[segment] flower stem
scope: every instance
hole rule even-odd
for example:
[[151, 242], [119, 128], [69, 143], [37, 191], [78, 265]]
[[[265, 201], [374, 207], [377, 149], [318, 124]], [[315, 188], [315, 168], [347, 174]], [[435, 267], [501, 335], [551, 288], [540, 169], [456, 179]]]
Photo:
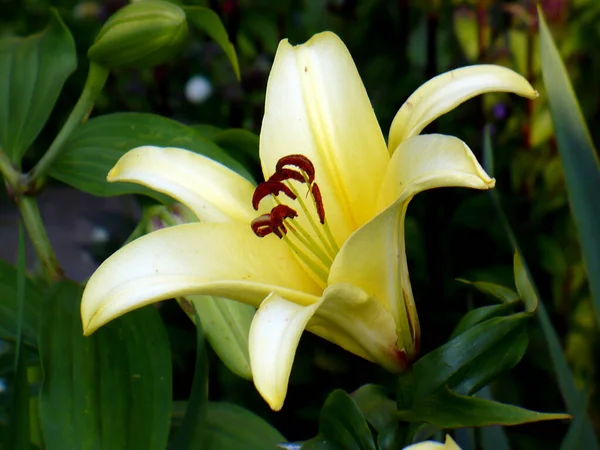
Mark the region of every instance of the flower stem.
[[20, 173], [14, 168], [10, 160], [0, 147], [0, 173], [8, 185], [11, 189], [15, 190], [19, 182], [20, 177]]
[[64, 125], [56, 137], [47, 151], [28, 175], [27, 178], [27, 185], [33, 186], [36, 180], [42, 176], [50, 165], [59, 154], [65, 142], [71, 134], [81, 123], [91, 110], [97, 97], [103, 88], [109, 73], [107, 68], [91, 61], [86, 82], [83, 90], [76, 104]]
[[27, 196], [18, 196], [15, 200], [36, 253], [48, 278], [53, 281], [62, 279], [64, 276], [49, 240], [39, 212], [38, 206], [35, 198]]

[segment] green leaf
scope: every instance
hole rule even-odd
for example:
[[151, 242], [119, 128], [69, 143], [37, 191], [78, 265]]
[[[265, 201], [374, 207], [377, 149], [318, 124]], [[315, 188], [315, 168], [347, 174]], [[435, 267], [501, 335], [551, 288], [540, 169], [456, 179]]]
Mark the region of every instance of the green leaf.
[[206, 447], [201, 447], [211, 450], [241, 449], [248, 450], [270, 450], [275, 449], [278, 443], [285, 442], [285, 438], [275, 429], [264, 420], [251, 412], [237, 405], [223, 402], [210, 402], [208, 406], [208, 423], [209, 429]]
[[600, 166], [596, 152], [567, 72], [544, 18], [542, 11], [538, 5], [540, 50], [544, 83], [547, 93], [559, 151], [574, 219], [580, 236], [582, 252], [588, 275], [591, 292], [594, 300], [597, 324], [600, 324], [600, 240], [598, 236], [598, 225], [600, 221]]
[[216, 144], [225, 149], [233, 156], [241, 155], [245, 156], [255, 163], [260, 164], [259, 151], [259, 137], [250, 131], [243, 129], [229, 129], [218, 132], [214, 135], [212, 139]]
[[172, 446], [174, 450], [184, 450], [196, 448], [207, 448], [206, 446], [208, 437], [207, 433], [208, 383], [208, 362], [204, 339], [204, 333], [196, 309], [194, 311], [197, 333], [196, 364], [192, 389], [188, 403], [186, 413], [181, 427], [173, 442]]
[[134, 113], [115, 113], [94, 118], [76, 129], [65, 144], [60, 154], [49, 168], [49, 175], [80, 190], [98, 196], [110, 196], [134, 193], [141, 193], [158, 197], [155, 192], [141, 186], [129, 183], [107, 183], [106, 178], [108, 173], [122, 155], [136, 147], [146, 145], [183, 148], [206, 156], [227, 166], [251, 180], [251, 177], [243, 167], [216, 145], [202, 137], [197, 131], [178, 122], [154, 114]]
[[[570, 414], [574, 416], [576, 421], [580, 419], [576, 416], [581, 412], [579, 408], [581, 391], [576, 386], [574, 377], [565, 356], [558, 336], [546, 309], [543, 301], [540, 301], [536, 315], [544, 335], [554, 372], [557, 378], [559, 390]], [[490, 190], [489, 195], [501, 221], [513, 249], [520, 254], [519, 244], [500, 202], [497, 190]], [[583, 425], [583, 447], [590, 450], [600, 450], [594, 431], [592, 423], [587, 415], [582, 419]], [[536, 285], [527, 270], [523, 273], [528, 277], [529, 283], [533, 288], [538, 298]], [[521, 258], [522, 266], [527, 267], [525, 259]]]
[[381, 432], [389, 426], [394, 421], [392, 413], [396, 410], [396, 403], [388, 397], [383, 387], [372, 384], [368, 384], [361, 387], [350, 395], [358, 407], [361, 413], [377, 432]]
[[498, 374], [511, 368], [518, 363], [524, 352], [528, 342], [524, 324], [528, 317], [525, 313], [503, 317], [496, 317], [476, 325], [457, 336], [442, 346], [425, 355], [414, 364], [411, 376], [415, 384], [411, 392], [414, 399], [425, 397], [447, 385], [461, 394], [469, 394], [475, 392], [493, 380]]
[[456, 280], [472, 286], [482, 293], [493, 297], [499, 300], [504, 303], [508, 303], [513, 302], [519, 299], [519, 295], [513, 290], [504, 286], [493, 283], [487, 282], [474, 282], [463, 279]]
[[27, 377], [27, 370], [22, 343], [22, 335], [24, 315], [26, 270], [25, 257], [25, 241], [22, 227], [19, 223], [17, 266], [17, 318], [16, 316], [17, 330], [14, 369], [14, 377], [11, 391], [11, 401], [6, 448], [13, 450], [28, 450], [30, 446], [29, 388]]
[[[0, 260], [0, 339], [4, 339], [16, 342], [18, 334], [17, 326], [18, 309], [19, 305], [18, 298], [18, 289], [17, 285], [18, 275], [17, 269], [4, 261]], [[39, 311], [41, 304], [42, 293], [38, 286], [27, 277], [25, 281], [22, 329], [22, 342], [29, 347], [37, 347], [37, 334]]]
[[514, 256], [514, 270], [515, 282], [519, 295], [524, 302], [526, 311], [530, 313], [536, 313], [539, 303], [539, 299], [536, 291], [532, 284], [528, 275], [528, 269], [524, 264], [518, 250], [516, 250]]
[[240, 80], [240, 71], [237, 57], [234, 46], [230, 41], [225, 28], [219, 17], [215, 12], [208, 8], [196, 6], [187, 6], [183, 8], [186, 14], [188, 21], [211, 37], [224, 51], [232, 66], [238, 81]]
[[585, 429], [587, 417], [587, 401], [588, 393], [583, 391], [579, 393], [579, 403], [577, 409], [574, 413], [574, 418], [562, 443], [560, 449], [565, 450], [585, 448], [590, 448], [585, 445]]
[[76, 68], [77, 62], [74, 40], [55, 9], [51, 9], [50, 23], [42, 32], [23, 38], [6, 38], [0, 41], [0, 145], [15, 164], [19, 164], [23, 155], [42, 129], [54, 106], [65, 81]]
[[334, 390], [327, 398], [321, 411], [319, 423], [319, 434], [323, 436], [326, 440], [334, 444], [334, 448], [353, 450], [375, 450], [375, 445], [372, 434], [364, 417], [361, 413], [357, 405], [354, 401], [348, 394], [341, 390]]
[[395, 413], [396, 417], [403, 421], [414, 422], [423, 422], [434, 425], [440, 428], [451, 428], [478, 427], [494, 425], [512, 425], [549, 420], [570, 419], [568, 414], [541, 413], [494, 401], [480, 398], [459, 395], [447, 389], [441, 389], [412, 406], [410, 410], [402, 410]]
[[505, 315], [513, 309], [514, 302], [510, 303], [506, 303], [498, 305], [493, 305], [477, 308], [470, 311], [462, 317], [452, 333], [451, 338], [454, 338], [468, 329], [482, 322], [491, 318]]
[[[479, 432], [482, 450], [510, 450], [510, 446], [505, 429], [501, 426], [482, 427]], [[491, 389], [488, 387], [484, 387], [478, 394], [478, 396], [489, 400], [493, 400]]]
[[250, 367], [248, 338], [251, 323], [256, 309], [249, 305], [223, 298], [198, 295], [193, 295], [186, 297], [195, 307], [208, 341], [223, 363], [233, 372], [243, 378], [250, 380], [252, 376]]
[[79, 309], [82, 289], [70, 281], [57, 284], [43, 305], [39, 334], [39, 348], [44, 378], [40, 394], [40, 409], [42, 426], [47, 450], [84, 450], [89, 449], [126, 450], [164, 450], [167, 444], [171, 406], [171, 361], [168, 337], [156, 308], [149, 306], [129, 313], [107, 325], [88, 338], [83, 336]]

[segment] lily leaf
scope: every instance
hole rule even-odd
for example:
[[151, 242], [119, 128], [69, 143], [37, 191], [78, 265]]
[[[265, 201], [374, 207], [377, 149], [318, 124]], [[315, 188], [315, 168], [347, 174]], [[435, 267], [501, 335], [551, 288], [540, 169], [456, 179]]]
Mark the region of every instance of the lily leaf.
[[[524, 326], [528, 316], [524, 313], [503, 317], [495, 317], [473, 326], [443, 345], [420, 358], [413, 366], [411, 375], [414, 385], [409, 391], [416, 402], [419, 398], [426, 397], [444, 386], [448, 386], [461, 394], [469, 394], [474, 393], [494, 379], [498, 374], [515, 366], [522, 357], [528, 343], [527, 334]], [[406, 375], [399, 378], [401, 384]]]
[[451, 338], [455, 337], [477, 324], [494, 317], [504, 316], [513, 309], [514, 302], [510, 303], [506, 303], [498, 305], [493, 305], [481, 307], [470, 311], [462, 317], [452, 333]]
[[208, 383], [208, 362], [204, 339], [204, 333], [197, 312], [194, 310], [197, 334], [196, 364], [193, 384], [191, 393], [183, 423], [174, 441], [172, 446], [174, 450], [185, 450], [193, 448], [206, 448], [207, 438], [207, 431]]
[[6, 437], [5, 448], [17, 450], [30, 448], [30, 422], [29, 399], [29, 388], [27, 376], [27, 370], [22, 341], [23, 320], [24, 318], [26, 269], [25, 258], [25, 241], [22, 226], [19, 226], [17, 265], [17, 312], [16, 323], [17, 329], [14, 368], [14, 376], [10, 394], [11, 399], [8, 430]]
[[141, 113], [115, 113], [94, 118], [76, 129], [68, 139], [58, 157], [49, 168], [50, 176], [85, 192], [98, 196], [110, 196], [134, 193], [141, 193], [156, 197], [157, 193], [141, 186], [129, 183], [107, 183], [106, 176], [121, 156], [135, 147], [147, 145], [183, 148], [206, 156], [225, 165], [252, 180], [252, 178], [243, 166], [225, 153], [221, 148], [202, 137], [197, 131], [178, 122], [157, 115]]
[[250, 326], [256, 309], [249, 305], [223, 298], [208, 296], [193, 295], [186, 298], [195, 306], [202, 327], [205, 331], [206, 337], [210, 344], [221, 360], [230, 370], [239, 376], [248, 380], [252, 379], [250, 364], [248, 343]]
[[341, 390], [335, 390], [327, 398], [321, 412], [319, 423], [319, 434], [334, 445], [334, 448], [369, 450], [375, 450], [375, 444], [370, 430], [364, 417], [361, 413], [356, 403], [348, 394]]
[[459, 395], [447, 389], [441, 389], [412, 405], [411, 409], [398, 411], [394, 414], [401, 420], [411, 422], [422, 422], [434, 425], [440, 428], [453, 428], [476, 427], [495, 425], [515, 425], [539, 421], [569, 419], [569, 414], [557, 414], [541, 413], [510, 405], [490, 400], [474, 397]]
[[528, 275], [528, 270], [523, 261], [517, 249], [514, 255], [514, 265], [515, 283], [520, 296], [524, 303], [527, 312], [532, 313], [536, 313], [539, 303], [539, 299], [536, 291], [532, 284]]
[[581, 248], [588, 275], [591, 292], [594, 300], [597, 324], [600, 324], [600, 241], [598, 237], [598, 223], [600, 223], [600, 166], [595, 149], [567, 72], [544, 18], [543, 11], [538, 7], [540, 48], [542, 67], [542, 73], [547, 94], [559, 152], [564, 171], [573, 217], [581, 239]]
[[196, 6], [187, 6], [183, 8], [186, 14], [188, 21], [207, 34], [222, 48], [231, 63], [237, 79], [240, 80], [240, 71], [237, 57], [234, 46], [230, 41], [225, 28], [218, 15], [209, 8]]
[[226, 129], [215, 134], [212, 140], [221, 147], [229, 151], [230, 155], [234, 155], [246, 156], [248, 159], [256, 164], [260, 164], [259, 153], [259, 137], [250, 131], [243, 129]]
[[72, 36], [55, 9], [51, 9], [50, 23], [42, 32], [23, 38], [6, 38], [0, 41], [0, 146], [9, 156], [13, 162], [18, 165], [23, 155], [44, 126], [55, 104], [63, 85], [71, 73], [76, 69], [77, 63], [75, 44]]
[[171, 406], [171, 361], [168, 337], [156, 309], [150, 306], [128, 314], [89, 337], [83, 336], [79, 307], [82, 293], [81, 287], [70, 282], [61, 282], [56, 285], [42, 308], [38, 343], [44, 378], [40, 394], [40, 410], [42, 427], [48, 450], [110, 450], [164, 450], [167, 444]]
[[[575, 380], [564, 353], [558, 335], [542, 300], [538, 306], [536, 317], [544, 335], [552, 367], [556, 376], [559, 390], [564, 401], [568, 412], [575, 417], [576, 422], [581, 421], [583, 447], [592, 450], [598, 450], [600, 447], [595, 436], [593, 425], [586, 412], [581, 420], [577, 415], [582, 413], [580, 406], [580, 400], [582, 393], [575, 384]], [[516, 236], [505, 214], [497, 191], [491, 190], [489, 194], [492, 202], [504, 227], [506, 234], [513, 248], [522, 255]], [[538, 298], [536, 286], [528, 271], [523, 272]], [[522, 264], [526, 265], [525, 259], [521, 256]], [[491, 140], [484, 140], [491, 146]]]
[[472, 286], [482, 293], [493, 297], [499, 300], [504, 303], [508, 303], [513, 302], [519, 299], [519, 295], [513, 290], [504, 286], [489, 282], [476, 282], [470, 281], [463, 279], [457, 279], [461, 282]]
[[372, 384], [368, 384], [361, 387], [350, 395], [358, 407], [361, 413], [374, 428], [380, 433], [390, 425], [394, 421], [392, 413], [396, 410], [396, 403], [388, 397], [383, 387]]
[[209, 430], [206, 447], [201, 447], [210, 450], [234, 449], [255, 450], [270, 450], [275, 449], [278, 443], [285, 442], [285, 438], [274, 428], [261, 418], [249, 411], [237, 405], [224, 402], [210, 402], [208, 406], [208, 426]]
[[[17, 341], [18, 335], [18, 328], [17, 330], [19, 301], [17, 282], [19, 278], [17, 269], [13, 266], [4, 261], [0, 260], [0, 338], [13, 341]], [[22, 319], [22, 342], [30, 347], [37, 347], [37, 337], [38, 319], [42, 295], [41, 291], [37, 285], [28, 278], [25, 278], [23, 314]]]

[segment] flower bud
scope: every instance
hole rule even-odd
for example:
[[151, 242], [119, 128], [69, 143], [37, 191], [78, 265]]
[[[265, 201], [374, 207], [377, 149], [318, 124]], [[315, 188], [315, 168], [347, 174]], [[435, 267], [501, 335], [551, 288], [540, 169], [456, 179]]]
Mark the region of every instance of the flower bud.
[[89, 48], [88, 57], [93, 61], [111, 68], [122, 67], [133, 67], [138, 68], [155, 66], [171, 59], [182, 47], [188, 35], [188, 29], [185, 12], [177, 5], [161, 0], [145, 0], [127, 5], [110, 17], [99, 33], [94, 44]]

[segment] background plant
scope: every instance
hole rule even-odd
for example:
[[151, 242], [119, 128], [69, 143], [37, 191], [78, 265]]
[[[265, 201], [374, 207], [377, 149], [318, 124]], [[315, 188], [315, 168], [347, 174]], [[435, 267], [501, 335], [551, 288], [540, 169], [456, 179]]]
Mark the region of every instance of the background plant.
[[[598, 240], [581, 232], [581, 217], [570, 213], [568, 192], [575, 207], [569, 172], [583, 170], [560, 159], [586, 144], [569, 126], [568, 95], [557, 111], [552, 96], [566, 91], [538, 49], [541, 40], [534, 2], [483, 1], [367, 2], [262, 2], [258, 1], [186, 2], [190, 37], [178, 51], [145, 67], [121, 67], [104, 60], [89, 63], [88, 52], [105, 21], [123, 5], [118, 2], [24, 2], [7, 7], [0, 20], [3, 40], [0, 46], [0, 167], [7, 193], [1, 198], [3, 238], [7, 262], [0, 261], [0, 330], [3, 339], [0, 373], [5, 383], [0, 412], [2, 436], [8, 448], [85, 448], [101, 441], [106, 448], [164, 448], [167, 441], [184, 449], [191, 442], [212, 442], [213, 448], [232, 448], [226, 424], [237, 421], [240, 440], [268, 449], [276, 442], [328, 438], [344, 449], [352, 446], [336, 440], [347, 423], [359, 423], [358, 448], [370, 448], [371, 433], [383, 448], [396, 448], [406, 437], [394, 418], [421, 423], [418, 406], [401, 395], [413, 382], [408, 375], [397, 382], [389, 374], [312, 336], [303, 336], [285, 409], [271, 414], [248, 382], [224, 365], [173, 301], [138, 312], [91, 338], [82, 338], [78, 310], [80, 287], [70, 280], [73, 262], [57, 258], [51, 229], [38, 212], [44, 193], [64, 184], [97, 197], [135, 194], [140, 206], [132, 218], [94, 219], [110, 238], [95, 245], [91, 253], [99, 262], [126, 240], [181, 217], [175, 204], [166, 209], [139, 187], [105, 184], [105, 175], [122, 152], [141, 144], [174, 145], [204, 153], [258, 180], [257, 148], [266, 79], [277, 43], [283, 36], [298, 44], [324, 28], [337, 32], [352, 52], [384, 130], [405, 98], [426, 79], [451, 68], [474, 63], [499, 63], [526, 75], [542, 95], [536, 103], [494, 94], [470, 102], [433, 124], [429, 131], [447, 132], [463, 138], [484, 160], [498, 181], [492, 201], [486, 193], [431, 191], [414, 200], [407, 221], [409, 264], [423, 332], [423, 355], [436, 350], [461, 331], [473, 333], [479, 320], [507, 317], [519, 297], [533, 304], [522, 280], [515, 285], [513, 254], [517, 243], [546, 308], [525, 322], [529, 344], [523, 360], [512, 371], [495, 371], [487, 381], [476, 364], [470, 370], [482, 378], [472, 388], [495, 381], [479, 395], [543, 411], [569, 411], [576, 420], [505, 428], [466, 429], [458, 433], [463, 448], [560, 448], [589, 448], [598, 425], [597, 355], [597, 313], [590, 288], [600, 276], [585, 253], [599, 247]], [[548, 24], [568, 69], [593, 141], [598, 142], [598, 70], [599, 7], [594, 0], [564, 1], [542, 1]], [[15, 245], [18, 226], [8, 213], [16, 205], [38, 261], [25, 277], [25, 244]], [[498, 285], [508, 286], [519, 295], [502, 290], [502, 303], [494, 305], [479, 291], [498, 293]], [[505, 331], [524, 349], [523, 332]], [[9, 35], [40, 33], [16, 44]], [[441, 390], [429, 400], [451, 404]], [[580, 179], [594, 180], [594, 162]], [[450, 387], [464, 396], [472, 391], [450, 383]], [[103, 409], [86, 409], [86, 403], [110, 405]], [[204, 99], [198, 93], [198, 85], [212, 92]], [[39, 60], [24, 58], [36, 47]], [[482, 304], [495, 307], [480, 318]], [[507, 223], [512, 227], [513, 242], [507, 239]], [[63, 202], [55, 206], [64, 211], [73, 207]], [[383, 414], [399, 407], [400, 416]], [[354, 411], [346, 423], [342, 411]], [[528, 279], [525, 267], [516, 272]], [[498, 220], [498, 208], [507, 220]]]

